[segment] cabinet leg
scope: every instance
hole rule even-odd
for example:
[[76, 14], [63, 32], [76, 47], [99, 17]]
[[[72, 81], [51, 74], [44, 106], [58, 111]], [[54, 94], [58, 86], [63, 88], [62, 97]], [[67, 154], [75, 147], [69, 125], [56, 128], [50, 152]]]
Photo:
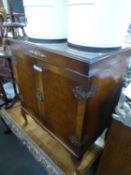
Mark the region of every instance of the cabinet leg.
[[27, 116], [25, 111], [21, 108], [21, 112], [22, 116], [23, 117], [25, 122], [24, 124], [25, 126], [29, 123], [28, 122]]

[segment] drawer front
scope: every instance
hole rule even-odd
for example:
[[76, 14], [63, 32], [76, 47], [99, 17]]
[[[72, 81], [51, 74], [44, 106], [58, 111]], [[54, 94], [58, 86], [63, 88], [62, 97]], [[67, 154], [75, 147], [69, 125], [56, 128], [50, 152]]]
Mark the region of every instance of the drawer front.
[[17, 43], [13, 43], [12, 50], [16, 48], [13, 48], [19, 46], [20, 50], [21, 48], [20, 52], [24, 53], [27, 57], [33, 57], [42, 61], [48, 62], [50, 64], [57, 65], [57, 66], [65, 68], [72, 71], [73, 72], [78, 73], [82, 75], [83, 73], [87, 78], [89, 71], [89, 64], [84, 61], [84, 62], [78, 59], [72, 55], [71, 57], [69, 54], [67, 54], [60, 52], [57, 50], [44, 47], [44, 44], [43, 47], [41, 47], [39, 45], [35, 45], [27, 43], [21, 44], [23, 43], [17, 42], [19, 43], [15, 42]]

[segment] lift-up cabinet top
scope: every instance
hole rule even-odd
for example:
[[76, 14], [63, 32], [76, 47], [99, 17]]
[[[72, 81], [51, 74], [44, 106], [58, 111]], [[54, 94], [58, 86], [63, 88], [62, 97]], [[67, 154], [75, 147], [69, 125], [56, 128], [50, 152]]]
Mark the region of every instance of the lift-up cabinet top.
[[22, 111], [31, 114], [35, 121], [41, 125], [45, 129], [55, 138], [61, 142], [70, 153], [77, 157], [81, 157], [90, 144], [94, 142], [104, 129], [109, 125], [114, 107], [117, 103], [124, 76], [126, 71], [128, 62], [131, 54], [131, 49], [127, 48], [115, 51], [101, 52], [84, 52], [69, 48], [66, 43], [56, 44], [45, 44], [41, 45], [37, 44], [33, 44], [30, 42], [10, 39], [9, 41], [13, 56], [14, 69], [18, 84], [22, 103]]

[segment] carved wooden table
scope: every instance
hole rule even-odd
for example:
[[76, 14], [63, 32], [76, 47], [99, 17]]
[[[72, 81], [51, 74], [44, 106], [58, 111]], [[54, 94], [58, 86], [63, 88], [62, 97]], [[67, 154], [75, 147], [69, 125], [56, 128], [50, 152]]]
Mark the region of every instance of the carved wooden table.
[[72, 157], [60, 143], [53, 138], [44, 130], [38, 125], [35, 122], [29, 115], [28, 118], [28, 125], [25, 126], [25, 123], [23, 117], [21, 116], [20, 109], [20, 104], [16, 104], [13, 108], [5, 111], [4, 109], [0, 111], [1, 116], [13, 132], [21, 141], [28, 149], [33, 155], [36, 160], [46, 169], [49, 175], [77, 175], [77, 174], [81, 175], [88, 171], [94, 162], [98, 157], [101, 154], [102, 148], [95, 144], [90, 147], [86, 152], [83, 157], [81, 161], [77, 161], [76, 159], [72, 159]]

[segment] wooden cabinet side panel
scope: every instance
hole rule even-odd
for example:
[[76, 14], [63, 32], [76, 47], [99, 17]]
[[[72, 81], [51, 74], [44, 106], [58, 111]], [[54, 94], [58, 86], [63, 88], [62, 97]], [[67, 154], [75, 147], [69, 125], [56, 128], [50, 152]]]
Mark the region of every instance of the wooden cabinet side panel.
[[115, 107], [117, 104], [122, 86], [123, 84], [124, 76], [126, 72], [128, 64], [130, 58], [128, 57], [125, 58], [125, 59], [118, 63], [113, 65], [107, 69], [104, 70], [100, 72], [91, 78], [91, 84], [93, 84], [97, 86], [96, 94], [93, 98], [89, 99], [88, 104], [86, 110], [86, 119], [85, 123], [86, 123], [84, 128], [85, 130], [84, 132], [88, 133], [89, 138], [90, 142], [92, 139], [92, 141], [100, 135], [104, 128], [109, 127], [112, 118], [112, 114], [114, 111]]

